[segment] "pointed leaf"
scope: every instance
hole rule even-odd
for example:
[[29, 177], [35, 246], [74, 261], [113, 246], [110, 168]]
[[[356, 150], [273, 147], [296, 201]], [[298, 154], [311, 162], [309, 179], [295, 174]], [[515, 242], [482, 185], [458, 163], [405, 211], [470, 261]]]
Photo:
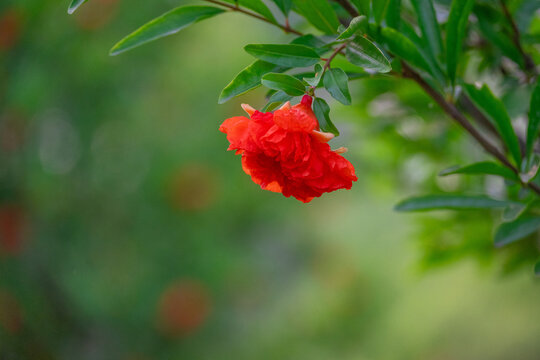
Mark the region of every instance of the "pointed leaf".
[[443, 52], [442, 40], [432, 0], [411, 0], [412, 3], [418, 18], [418, 23], [423, 36], [431, 52], [436, 58], [440, 58]]
[[283, 103], [292, 99], [293, 97], [289, 95], [282, 91], [277, 91], [270, 97], [267, 103], [263, 108], [261, 111], [264, 112], [272, 111]]
[[327, 0], [292, 0], [298, 12], [302, 15], [313, 25], [318, 29], [327, 34], [332, 34], [336, 32], [336, 30], [340, 24], [336, 14], [333, 8]]
[[280, 90], [292, 96], [299, 96], [305, 94], [305, 86], [303, 82], [290, 75], [277, 73], [268, 73], [262, 77], [261, 81], [263, 85], [271, 89]]
[[284, 15], [286, 17], [288, 17], [288, 15], [291, 9], [293, 4], [292, 0], [273, 0], [273, 1], [281, 11]]
[[536, 139], [537, 139], [540, 128], [540, 77], [539, 77], [535, 88], [531, 96], [530, 102], [529, 119], [527, 133], [527, 158], [529, 158], [532, 152], [533, 146]]
[[315, 73], [313, 78], [303, 78], [309, 85], [313, 87], [317, 87], [319, 84], [323, 74], [323, 68], [320, 64], [316, 64], [314, 68]]
[[500, 176], [507, 179], [515, 181], [520, 181], [517, 175], [509, 169], [498, 164], [493, 162], [480, 162], [461, 167], [452, 167], [444, 170], [439, 173], [440, 176], [444, 176], [454, 174], [484, 175], [495, 175]]
[[342, 69], [338, 68], [332, 68], [327, 70], [323, 78], [323, 82], [325, 87], [330, 94], [337, 100], [346, 105], [351, 105], [351, 98], [348, 87], [348, 78], [346, 74]]
[[252, 10], [252, 11], [261, 15], [273, 23], [277, 23], [272, 13], [264, 3], [260, 0], [223, 0], [226, 2], [233, 4], [237, 4], [248, 9]]
[[288, 44], [251, 44], [244, 47], [245, 51], [251, 55], [261, 60], [287, 67], [301, 67], [310, 66], [320, 61], [319, 55], [312, 49], [304, 45]]
[[115, 55], [138, 46], [147, 42], [166, 36], [173, 34], [194, 23], [213, 16], [223, 13], [225, 11], [218, 8], [207, 6], [181, 6], [170, 11], [144, 25], [120, 41], [111, 49], [110, 54]]
[[337, 40], [346, 39], [353, 36], [358, 32], [363, 33], [365, 33], [367, 26], [367, 19], [365, 16], [361, 15], [352, 19], [348, 27], [342, 32], [341, 33], [337, 39]]
[[494, 242], [496, 247], [500, 247], [511, 243], [524, 238], [532, 234], [537, 231], [540, 227], [540, 217], [521, 217], [511, 222], [503, 223], [496, 231]]
[[352, 64], [368, 69], [377, 71], [383, 73], [389, 72], [392, 69], [389, 61], [379, 49], [371, 42], [362, 36], [356, 38], [347, 46], [346, 53], [346, 57]]
[[474, 0], [453, 0], [451, 7], [447, 25], [446, 45], [447, 49], [446, 56], [447, 68], [447, 72], [452, 84], [454, 85], [457, 66], [460, 56], [462, 48], [462, 43], [465, 33], [470, 13], [474, 4]]
[[72, 1], [68, 9], [68, 14], [73, 14], [78, 7], [88, 1], [89, 0], [72, 0]]
[[392, 53], [406, 61], [412, 65], [421, 69], [429, 73], [431, 73], [430, 67], [413, 42], [401, 33], [394, 29], [388, 27], [381, 29], [381, 36], [383, 41]]
[[503, 103], [493, 95], [489, 88], [485, 85], [480, 89], [476, 88], [474, 85], [464, 84], [464, 87], [469, 96], [472, 100], [487, 117], [496, 125], [497, 129], [514, 160], [516, 165], [520, 166], [521, 162], [521, 154], [518, 139], [512, 126], [510, 118]]
[[287, 70], [287, 68], [283, 67], [263, 61], [257, 60], [237, 74], [233, 80], [222, 90], [218, 102], [220, 104], [224, 103], [234, 97], [242, 94], [261, 85], [261, 79], [264, 74], [272, 72], [279, 72]]
[[502, 201], [493, 199], [483, 196], [472, 196], [448, 194], [442, 194], [440, 195], [430, 195], [418, 197], [413, 197], [405, 200], [397, 204], [394, 209], [397, 211], [423, 211], [445, 209], [459, 210], [472, 209], [480, 209], [503, 208], [513, 203], [508, 201]]
[[318, 121], [320, 129], [324, 132], [328, 132], [334, 134], [335, 136], [339, 136], [339, 131], [332, 122], [329, 115], [330, 109], [326, 101], [320, 98], [314, 97], [312, 107], [315, 115]]

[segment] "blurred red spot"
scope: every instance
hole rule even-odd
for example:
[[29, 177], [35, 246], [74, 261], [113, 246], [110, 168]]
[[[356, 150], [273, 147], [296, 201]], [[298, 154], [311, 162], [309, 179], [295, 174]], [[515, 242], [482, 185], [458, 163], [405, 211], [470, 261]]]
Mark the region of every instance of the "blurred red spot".
[[0, 289], [0, 326], [5, 329], [5, 331], [11, 334], [15, 334], [21, 330], [23, 324], [22, 317], [22, 312], [20, 307], [16, 299], [8, 292]]
[[119, 1], [117, 0], [93, 0], [89, 1], [79, 8], [75, 14], [75, 19], [77, 24], [81, 29], [88, 30], [95, 30], [104, 26], [110, 22], [115, 15], [117, 10]]
[[175, 337], [179, 337], [188, 335], [192, 333], [200, 327], [208, 317], [210, 310], [210, 299], [208, 294], [204, 285], [195, 281], [189, 281], [183, 280], [170, 285], [163, 293], [159, 301], [157, 315], [157, 325], [160, 332], [166, 336]]
[[179, 170], [173, 177], [170, 187], [170, 199], [173, 206], [182, 210], [195, 211], [207, 209], [215, 202], [217, 186], [215, 172], [210, 168], [203, 164], [188, 164]]
[[13, 10], [8, 10], [0, 15], [0, 51], [6, 51], [12, 48], [17, 42], [20, 36], [21, 28], [21, 17], [17, 11]]
[[21, 252], [23, 244], [23, 239], [25, 224], [24, 214], [22, 209], [18, 205], [7, 204], [5, 205], [0, 205], [0, 254], [9, 255], [15, 255]]

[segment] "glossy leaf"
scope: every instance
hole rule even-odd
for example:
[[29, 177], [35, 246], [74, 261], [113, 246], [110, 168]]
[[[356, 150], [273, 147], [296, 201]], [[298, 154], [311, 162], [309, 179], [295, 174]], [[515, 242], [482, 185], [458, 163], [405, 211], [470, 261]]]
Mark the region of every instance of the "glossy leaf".
[[431, 53], [435, 58], [439, 58], [443, 52], [442, 40], [432, 0], [411, 0], [414, 8], [417, 15], [419, 27]]
[[111, 49], [110, 54], [115, 55], [143, 44], [156, 39], [173, 34], [194, 23], [213, 16], [223, 13], [225, 11], [218, 8], [207, 6], [183, 6], [174, 9], [147, 23], [120, 41]]
[[263, 1], [259, 0], [222, 0], [232, 4], [237, 4], [263, 16], [265, 18], [274, 23], [276, 23], [275, 18], [272, 13], [264, 3]]
[[316, 64], [314, 68], [315, 74], [314, 72], [314, 77], [310, 78], [304, 78], [304, 82], [305, 80], [309, 85], [313, 87], [317, 87], [319, 84], [323, 74], [323, 68], [320, 64]]
[[234, 97], [242, 94], [261, 85], [261, 77], [267, 73], [285, 71], [287, 68], [259, 60], [257, 60], [237, 74], [234, 78], [222, 91], [219, 97], [218, 103], [220, 104], [224, 103]]
[[273, 1], [276, 5], [286, 17], [287, 17], [291, 9], [293, 4], [292, 0], [273, 0]]
[[318, 29], [327, 34], [332, 34], [336, 32], [336, 30], [340, 24], [336, 14], [333, 8], [327, 0], [292, 0], [298, 12], [302, 15], [313, 25]]
[[430, 195], [410, 198], [401, 202], [395, 206], [395, 211], [424, 211], [444, 209], [460, 210], [471, 209], [479, 209], [504, 208], [513, 202], [496, 200], [483, 196], [473, 196], [461, 195], [445, 194], [443, 195]]
[[68, 10], [68, 14], [73, 14], [77, 9], [77, 8], [89, 0], [72, 0], [71, 4], [69, 6]]
[[394, 29], [388, 27], [381, 29], [381, 36], [383, 41], [388, 47], [390, 51], [412, 65], [430, 73], [431, 69], [422, 55], [413, 42], [401, 33]]
[[352, 19], [348, 27], [342, 32], [341, 33], [337, 39], [337, 40], [346, 39], [353, 36], [358, 32], [364, 33], [366, 31], [367, 23], [367, 19], [366, 17], [361, 15]]
[[531, 96], [530, 103], [529, 115], [527, 134], [527, 145], [526, 147], [527, 151], [527, 159], [531, 155], [534, 143], [538, 136], [540, 128], [540, 77], [539, 77], [535, 88]]
[[385, 17], [388, 8], [389, 0], [372, 0], [372, 10], [374, 18], [377, 24], [380, 24]]
[[261, 60], [287, 67], [301, 67], [310, 66], [320, 61], [320, 57], [313, 49], [303, 45], [289, 44], [251, 44], [244, 47], [245, 51], [251, 55]]
[[461, 54], [463, 38], [464, 38], [470, 13], [474, 4], [474, 0], [453, 0], [451, 7], [447, 25], [446, 45], [447, 49], [446, 55], [447, 69], [448, 76], [452, 84], [454, 84], [455, 80], [457, 65]]
[[330, 111], [330, 108], [324, 99], [318, 98], [313, 98], [313, 102], [312, 106], [314, 113], [318, 120], [320, 129], [324, 132], [328, 132], [334, 134], [335, 136], [339, 136], [339, 131], [332, 122], [329, 115]]
[[323, 78], [323, 82], [324, 86], [331, 96], [340, 102], [346, 105], [351, 105], [351, 98], [350, 93], [348, 87], [348, 78], [346, 74], [342, 69], [336, 68], [331, 68], [326, 71]]
[[386, 16], [386, 20], [387, 26], [392, 27], [390, 28], [398, 29], [400, 28], [401, 18], [401, 0], [389, 0], [387, 13]]
[[510, 222], [504, 223], [497, 228], [494, 241], [496, 247], [500, 247], [511, 243], [524, 238], [532, 234], [537, 231], [540, 227], [540, 217], [522, 217]]
[[518, 167], [521, 163], [521, 154], [518, 139], [512, 126], [510, 118], [503, 103], [493, 95], [489, 88], [485, 85], [480, 89], [476, 88], [474, 85], [464, 84], [465, 89], [471, 99], [488, 118], [496, 125], [497, 129], [514, 160], [514, 161]]
[[380, 49], [379, 49], [371, 42], [365, 38], [360, 36], [351, 41], [347, 47], [346, 54], [347, 59], [353, 64], [363, 68], [377, 71], [383, 73], [389, 72], [392, 69], [389, 61]]
[[299, 96], [305, 94], [305, 86], [303, 82], [292, 76], [286, 74], [274, 73], [268, 73], [262, 77], [261, 82], [263, 85], [271, 89], [280, 90], [291, 96]]
[[268, 100], [267, 104], [263, 108], [261, 111], [265, 112], [269, 111], [273, 111], [275, 109], [283, 103], [292, 99], [293, 97], [282, 91], [276, 91]]
[[485, 162], [480, 162], [461, 167], [455, 167], [449, 168], [444, 170], [439, 173], [440, 176], [444, 176], [454, 174], [482, 175], [493, 175], [500, 176], [507, 179], [515, 181], [520, 181], [517, 175], [509, 169], [498, 164], [493, 162]]

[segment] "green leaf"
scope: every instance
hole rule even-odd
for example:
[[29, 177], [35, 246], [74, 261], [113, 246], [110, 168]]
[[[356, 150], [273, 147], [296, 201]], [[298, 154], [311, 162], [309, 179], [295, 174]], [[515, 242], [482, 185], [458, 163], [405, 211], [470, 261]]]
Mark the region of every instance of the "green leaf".
[[495, 175], [500, 176], [507, 179], [515, 181], [520, 181], [517, 175], [509, 169], [498, 164], [493, 162], [480, 162], [461, 167], [452, 167], [444, 170], [439, 173], [440, 176], [445, 176], [453, 174], [485, 175]]
[[389, 0], [372, 0], [372, 7], [373, 15], [377, 24], [380, 24], [385, 17], [388, 8]]
[[474, 85], [464, 84], [464, 87], [469, 96], [472, 100], [487, 117], [496, 125], [497, 129], [514, 160], [515, 164], [519, 167], [521, 163], [521, 154], [518, 139], [512, 126], [510, 118], [503, 103], [493, 95], [489, 88], [485, 85], [480, 89], [476, 88]]
[[267, 103], [264, 108], [260, 111], [266, 112], [268, 111], [272, 111], [276, 108], [283, 103], [292, 99], [292, 96], [289, 95], [282, 91], [277, 91], [269, 98]]
[[305, 80], [309, 85], [313, 87], [317, 87], [319, 84], [323, 74], [323, 68], [320, 64], [316, 64], [314, 68], [314, 71], [315, 73], [313, 78], [304, 78], [304, 82]]
[[73, 14], [77, 8], [89, 0], [72, 0], [71, 4], [69, 6], [68, 10], [68, 14]]
[[110, 55], [115, 55], [143, 44], [156, 39], [173, 34], [192, 24], [207, 18], [223, 13], [225, 11], [218, 8], [207, 6], [182, 6], [172, 10], [153, 20], [147, 23], [117, 43], [110, 51]]
[[263, 85], [271, 89], [280, 90], [292, 96], [299, 96], [305, 94], [305, 86], [303, 82], [290, 75], [277, 73], [268, 73], [262, 77], [261, 81]]
[[522, 217], [510, 222], [504, 223], [497, 228], [494, 241], [496, 247], [500, 247], [511, 243], [524, 238], [533, 233], [537, 231], [540, 227], [540, 217]]
[[330, 108], [324, 99], [314, 97], [312, 107], [315, 115], [318, 121], [320, 129], [324, 132], [328, 132], [334, 134], [335, 136], [339, 136], [339, 131], [332, 122], [329, 115], [330, 111]]
[[474, 4], [474, 0], [453, 0], [451, 7], [446, 29], [447, 29], [446, 41], [447, 53], [446, 51], [447, 72], [452, 84], [454, 85], [457, 66], [460, 56], [462, 48], [462, 42], [464, 38], [469, 16], [470, 13]]
[[422, 55], [411, 40], [396, 30], [391, 28], [386, 27], [386, 28], [381, 29], [381, 36], [383, 41], [392, 53], [413, 65], [429, 73], [431, 73], [430, 67]]
[[370, 0], [351, 0], [351, 1], [358, 10], [360, 14], [366, 16], [368, 19], [370, 16]]
[[346, 105], [351, 105], [351, 98], [348, 87], [348, 78], [346, 74], [342, 69], [338, 68], [332, 68], [327, 70], [323, 78], [323, 82], [325, 87], [330, 94], [337, 100]]
[[237, 74], [234, 78], [222, 91], [217, 102], [220, 104], [224, 103], [234, 97], [242, 94], [257, 87], [261, 84], [261, 79], [264, 74], [272, 72], [279, 72], [287, 70], [287, 68], [283, 67], [263, 61], [257, 60]]
[[529, 119], [527, 133], [527, 147], [526, 145], [527, 153], [527, 158], [530, 158], [535, 140], [537, 139], [540, 126], [540, 77], [539, 77], [535, 88], [531, 96], [530, 102]]
[[423, 211], [445, 209], [459, 210], [472, 209], [479, 209], [502, 208], [512, 203], [512, 202], [496, 200], [483, 196], [473, 196], [461, 195], [446, 194], [442, 195], [430, 195], [418, 197], [413, 197], [405, 200], [397, 204], [394, 209], [397, 211]]
[[387, 26], [392, 27], [390, 28], [398, 29], [400, 28], [401, 18], [401, 0], [390, 0], [388, 6], [388, 8], [386, 16], [386, 20]]
[[303, 15], [313, 26], [327, 34], [332, 34], [336, 32], [336, 30], [340, 24], [336, 14], [333, 8], [327, 0], [292, 0], [295, 6], [300, 15]]
[[540, 262], [537, 262], [534, 267], [534, 272], [536, 276], [540, 276]]
[[319, 56], [313, 49], [303, 45], [289, 44], [252, 44], [244, 46], [244, 50], [251, 55], [261, 60], [287, 67], [304, 67], [313, 65], [321, 60]]
[[442, 40], [432, 0], [411, 0], [412, 3], [418, 18], [418, 23], [424, 39], [426, 41], [430, 51], [436, 58], [440, 58], [443, 52]]
[[288, 17], [288, 15], [291, 9], [293, 4], [292, 0], [272, 0], [281, 11], [284, 15], [286, 17]]
[[260, 0], [222, 0], [232, 4], [237, 4], [248, 9], [252, 10], [252, 11], [261, 15], [273, 23], [277, 23], [272, 13], [264, 3]]
[[378, 49], [372, 42], [361, 36], [356, 38], [347, 46], [346, 53], [346, 57], [352, 64], [368, 69], [377, 71], [383, 73], [389, 72], [392, 69], [389, 61], [385, 56], [380, 49]]
[[352, 19], [349, 25], [339, 36], [336, 40], [339, 40], [348, 38], [353, 36], [358, 32], [365, 33], [367, 25], [367, 19], [365, 16], [361, 15]]

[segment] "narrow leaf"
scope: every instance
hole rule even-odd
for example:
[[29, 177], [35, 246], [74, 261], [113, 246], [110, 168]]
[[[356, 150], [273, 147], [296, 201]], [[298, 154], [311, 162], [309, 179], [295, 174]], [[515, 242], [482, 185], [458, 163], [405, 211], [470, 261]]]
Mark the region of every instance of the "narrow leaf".
[[242, 94], [257, 87], [261, 84], [261, 79], [264, 74], [272, 72], [279, 72], [287, 70], [287, 68], [283, 67], [263, 61], [257, 60], [237, 74], [234, 78], [222, 91], [217, 102], [220, 104], [224, 103], [234, 97]]
[[218, 8], [207, 6], [182, 6], [172, 10], [149, 22], [121, 40], [111, 49], [110, 54], [115, 55], [138, 46], [147, 42], [166, 36], [173, 34], [194, 23], [213, 16], [223, 13], [225, 11]]
[[382, 41], [387, 45], [390, 51], [399, 57], [408, 62], [412, 65], [421, 69], [429, 73], [431, 73], [430, 67], [422, 55], [411, 40], [396, 30], [391, 28], [386, 27], [381, 30]]
[[500, 247], [511, 243], [524, 238], [532, 234], [537, 231], [540, 227], [540, 217], [522, 217], [510, 222], [504, 223], [497, 228], [494, 241], [496, 247]]
[[288, 15], [291, 9], [293, 4], [292, 0], [273, 0], [273, 1], [281, 11], [285, 17], [288, 17]]
[[535, 88], [531, 96], [530, 102], [529, 119], [527, 133], [527, 158], [530, 158], [535, 140], [537, 139], [540, 127], [540, 77], [539, 77]]
[[386, 16], [386, 20], [387, 26], [392, 27], [390, 28], [398, 29], [400, 28], [401, 18], [401, 0], [390, 0], [388, 6], [388, 8]]
[[418, 18], [418, 23], [423, 36], [431, 52], [436, 58], [440, 58], [443, 52], [442, 40], [432, 0], [411, 0], [412, 3]]
[[304, 45], [288, 44], [251, 44], [244, 47], [245, 51], [251, 55], [261, 60], [287, 67], [301, 67], [310, 66], [320, 61], [319, 55], [312, 49]]
[[377, 24], [380, 24], [385, 17], [388, 8], [389, 0], [372, 0], [372, 9], [373, 15]]
[[353, 64], [361, 67], [383, 73], [389, 72], [392, 69], [389, 61], [381, 51], [372, 42], [361, 36], [356, 38], [347, 46], [346, 55], [347, 59]]
[[315, 71], [314, 77], [310, 78], [303, 78], [309, 85], [313, 87], [317, 87], [319, 84], [323, 74], [323, 68], [320, 64], [316, 64], [314, 68], [314, 73]]
[[237, 4], [241, 6], [251, 10], [261, 15], [273, 23], [277, 23], [272, 13], [264, 3], [260, 0], [222, 0], [232, 4]]
[[431, 195], [409, 198], [397, 204], [394, 209], [397, 211], [423, 211], [445, 209], [459, 210], [472, 209], [479, 209], [502, 208], [512, 203], [512, 202], [496, 200], [483, 196], [452, 195], [446, 194], [444, 195]]
[[351, 1], [358, 10], [360, 14], [366, 16], [368, 19], [370, 16], [370, 6], [371, 1], [369, 0], [351, 0]]
[[335, 136], [339, 136], [339, 131], [332, 122], [329, 115], [330, 111], [330, 108], [324, 99], [314, 97], [312, 107], [315, 115], [318, 121], [320, 129], [324, 132], [329, 132], [335, 135]]
[[476, 88], [474, 85], [464, 84], [464, 88], [472, 100], [489, 119], [496, 125], [497, 129], [514, 160], [516, 165], [520, 166], [521, 162], [521, 154], [518, 139], [512, 126], [510, 118], [503, 103], [493, 95], [489, 88], [485, 85], [480, 89]]
[[452, 84], [456, 83], [455, 82], [456, 71], [462, 48], [462, 43], [464, 38], [469, 16], [474, 4], [474, 0], [453, 0], [451, 7], [447, 25], [446, 45], [447, 49], [446, 56], [447, 68], [447, 72]]
[[337, 100], [346, 105], [351, 105], [351, 98], [350, 93], [348, 87], [348, 78], [346, 74], [342, 69], [336, 68], [330, 68], [325, 74], [323, 78], [323, 82], [325, 87], [330, 94]]
[[305, 86], [303, 82], [290, 75], [277, 73], [268, 73], [262, 77], [261, 81], [263, 85], [271, 89], [280, 90], [292, 96], [299, 96], [305, 94]]
[[453, 174], [485, 175], [495, 175], [500, 176], [507, 179], [515, 181], [520, 181], [517, 175], [509, 169], [498, 164], [493, 162], [485, 162], [480, 162], [461, 167], [455, 167], [449, 168], [444, 170], [439, 173], [440, 176], [445, 176]]
[[337, 40], [346, 39], [353, 36], [358, 32], [363, 33], [365, 33], [367, 25], [367, 19], [365, 16], [361, 15], [352, 19], [348, 27], [341, 33], [337, 39]]
[[73, 14], [78, 7], [88, 1], [89, 0], [72, 0], [71, 4], [69, 6], [68, 10], [68, 14]]
[[327, 0], [292, 0], [299, 13], [305, 17], [308, 21], [318, 29], [327, 34], [332, 34], [336, 32], [336, 30], [340, 24], [336, 14], [333, 8]]

